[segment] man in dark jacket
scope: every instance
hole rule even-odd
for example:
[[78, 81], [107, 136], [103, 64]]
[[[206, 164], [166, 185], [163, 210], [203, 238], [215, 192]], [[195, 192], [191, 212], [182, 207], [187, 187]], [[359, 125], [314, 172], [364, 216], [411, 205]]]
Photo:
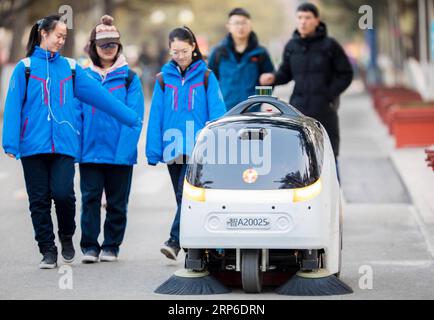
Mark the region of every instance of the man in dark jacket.
[[257, 36], [252, 30], [250, 15], [245, 9], [239, 8], [235, 8], [229, 14], [229, 19], [227, 25], [229, 33], [226, 37], [211, 53], [208, 64], [209, 68], [213, 71], [217, 78], [224, 98], [227, 110], [229, 110], [242, 101], [255, 94], [255, 86], [259, 85], [259, 78], [261, 74], [266, 73], [273, 72], [274, 68], [269, 55], [266, 49], [259, 45]]
[[328, 37], [326, 25], [320, 21], [318, 10], [313, 4], [306, 3], [299, 6], [297, 10], [297, 29], [294, 33], [292, 38], [287, 44], [284, 50], [282, 64], [277, 72], [262, 75], [260, 81], [262, 85], [283, 85], [294, 79], [295, 85], [290, 103], [306, 115], [314, 118], [321, 122], [329, 135], [335, 156], [339, 155], [339, 141], [340, 143], [338, 116], [337, 111], [339, 104], [339, 97], [351, 84], [353, 76], [353, 71], [348, 58], [342, 48], [335, 39]]

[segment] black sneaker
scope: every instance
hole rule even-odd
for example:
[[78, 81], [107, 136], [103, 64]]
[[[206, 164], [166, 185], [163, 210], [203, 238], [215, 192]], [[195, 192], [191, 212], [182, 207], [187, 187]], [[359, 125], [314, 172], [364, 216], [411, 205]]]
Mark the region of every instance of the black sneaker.
[[162, 253], [168, 258], [172, 260], [176, 260], [178, 254], [180, 250], [180, 246], [179, 245], [176, 241], [169, 239], [169, 240], [165, 242], [163, 246], [161, 247], [160, 252]]
[[53, 269], [57, 267], [57, 254], [52, 252], [45, 252], [47, 253], [43, 253], [43, 258], [40, 263], [39, 266], [40, 269]]
[[61, 245], [61, 254], [64, 262], [67, 263], [71, 263], [74, 261], [75, 255], [75, 251], [72, 239], [72, 236], [67, 236], [59, 234], [59, 238]]

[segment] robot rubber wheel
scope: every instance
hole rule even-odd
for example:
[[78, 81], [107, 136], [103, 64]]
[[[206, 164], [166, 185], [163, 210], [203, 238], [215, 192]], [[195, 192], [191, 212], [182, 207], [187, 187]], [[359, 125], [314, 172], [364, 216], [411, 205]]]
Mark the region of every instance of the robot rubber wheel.
[[241, 273], [243, 289], [246, 293], [260, 293], [262, 289], [262, 279], [263, 277], [262, 272], [260, 269], [260, 250], [242, 250], [241, 263]]

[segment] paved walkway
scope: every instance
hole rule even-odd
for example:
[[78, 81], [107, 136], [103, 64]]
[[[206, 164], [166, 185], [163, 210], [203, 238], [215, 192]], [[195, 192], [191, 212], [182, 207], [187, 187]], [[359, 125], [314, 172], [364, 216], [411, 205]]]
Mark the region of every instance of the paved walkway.
[[[130, 202], [126, 236], [120, 252], [120, 261], [114, 264], [100, 263], [93, 265], [80, 264], [80, 253], [70, 269], [62, 269], [41, 271], [37, 268], [40, 257], [34, 240], [20, 163], [0, 155], [0, 201], [1, 205], [0, 226], [0, 299], [213, 299], [294, 299], [274, 294], [272, 288], [266, 288], [261, 295], [245, 295], [238, 287], [230, 294], [218, 296], [190, 296], [177, 297], [156, 295], [152, 291], [183, 265], [183, 256], [176, 262], [168, 261], [159, 251], [159, 246], [166, 240], [175, 209], [175, 202], [166, 166], [146, 167], [143, 153], [144, 139], [141, 140], [139, 154], [139, 165], [135, 167]], [[344, 242], [342, 279], [354, 289], [354, 294], [329, 299], [432, 299], [434, 284], [434, 262], [432, 254], [433, 216], [433, 172], [424, 165], [423, 149], [395, 150], [391, 139], [372, 108], [367, 94], [350, 92], [343, 97], [340, 113], [341, 118], [342, 140], [341, 158], [343, 169], [342, 175], [352, 177], [346, 182], [364, 191], [356, 175], [351, 175], [345, 167], [356, 170], [350, 159], [370, 159], [388, 159], [394, 173], [400, 179], [409, 196], [409, 201], [386, 202], [388, 198], [381, 198], [381, 203], [346, 202], [344, 208]], [[60, 287], [65, 270], [73, 271], [73, 290], [65, 290]], [[373, 272], [373, 289], [360, 286], [362, 272], [369, 269]], [[79, 174], [76, 178], [77, 206], [77, 224], [80, 224], [80, 211]], [[75, 246], [79, 247], [80, 227], [74, 237]]]

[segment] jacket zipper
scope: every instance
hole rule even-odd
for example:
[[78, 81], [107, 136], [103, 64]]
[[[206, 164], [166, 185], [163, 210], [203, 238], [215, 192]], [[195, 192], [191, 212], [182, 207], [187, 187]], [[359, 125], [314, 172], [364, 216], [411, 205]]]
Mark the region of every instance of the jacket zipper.
[[[53, 119], [51, 119], [51, 115], [49, 113], [49, 116], [48, 121], [51, 122], [51, 152], [54, 153], [55, 153], [54, 136], [54, 130], [53, 123]], [[51, 93], [49, 90], [48, 85], [47, 88], [47, 93], [49, 105], [49, 112], [53, 113], [53, 117], [54, 117], [54, 113], [52, 109], [51, 102]], [[48, 62], [51, 63], [51, 62], [52, 61]]]

